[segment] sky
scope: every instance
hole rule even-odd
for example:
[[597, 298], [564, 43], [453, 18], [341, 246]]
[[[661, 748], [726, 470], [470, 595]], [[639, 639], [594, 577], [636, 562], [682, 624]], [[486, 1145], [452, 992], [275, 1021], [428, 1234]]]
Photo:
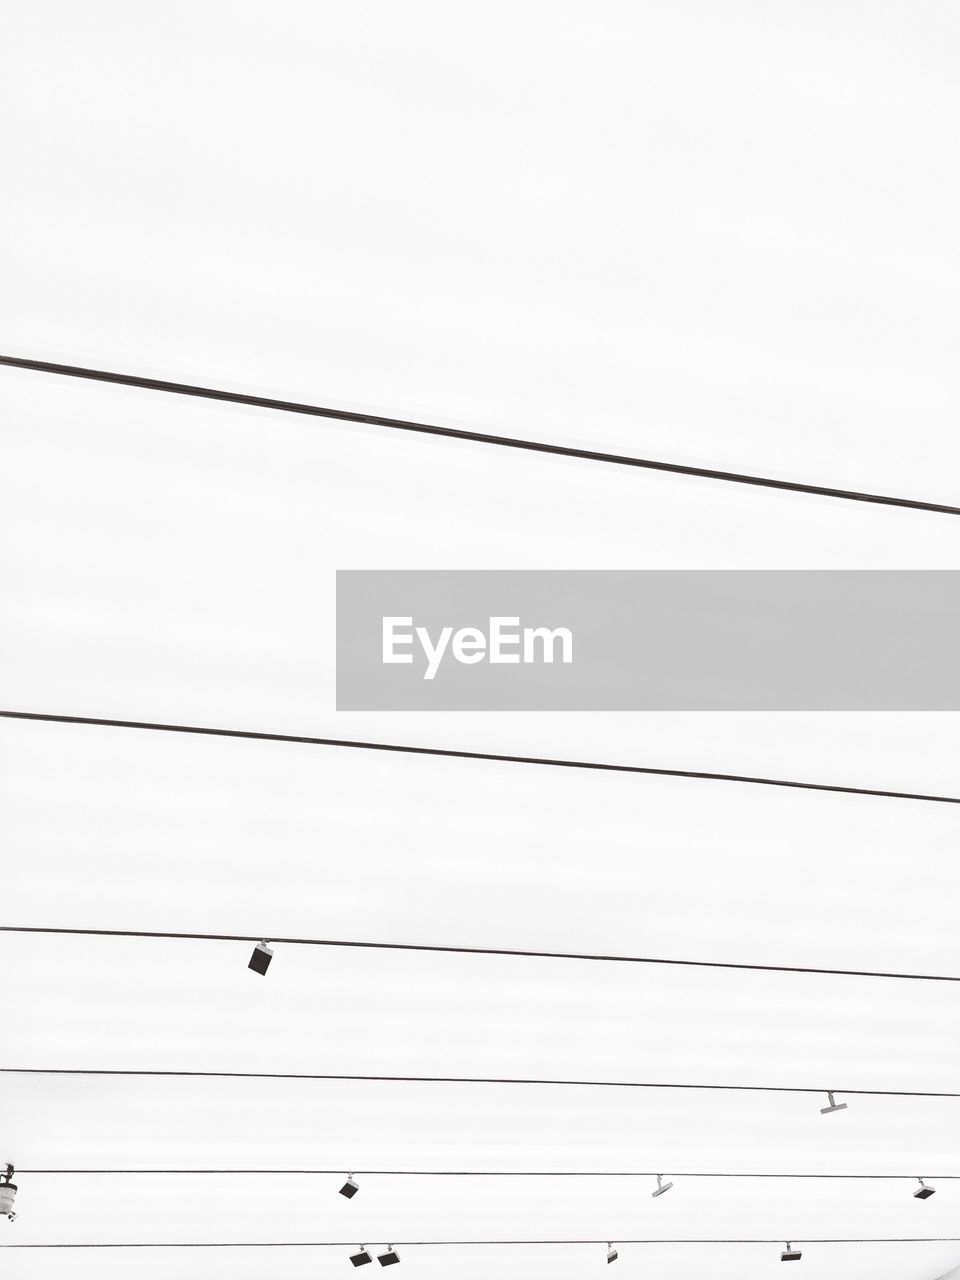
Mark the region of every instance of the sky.
[[[949, 4], [404, 4], [113, 4], [14, 4], [0, 55], [5, 141], [0, 352], [536, 439], [956, 504], [960, 183], [956, 171], [960, 18]], [[957, 714], [344, 713], [335, 711], [334, 586], [337, 569], [960, 568], [957, 519], [276, 414], [0, 368], [4, 497], [0, 513], [0, 707], [20, 711], [158, 721], [725, 772], [957, 795]], [[0, 720], [1, 923], [438, 943], [956, 974], [957, 816], [952, 805]], [[952, 1236], [960, 1180], [916, 1202], [916, 1176], [959, 1175], [960, 1102], [863, 1096], [824, 1118], [819, 1095], [1, 1075], [0, 1156], [21, 1168], [318, 1168], [311, 1178], [19, 1175], [19, 1218], [0, 1227], [4, 1243], [299, 1240], [347, 1242], [329, 1250], [142, 1251], [137, 1273], [207, 1280], [342, 1275], [354, 1245], [433, 1239]], [[958, 1006], [950, 984], [281, 946], [265, 980], [247, 971], [248, 945], [5, 935], [0, 1066], [574, 1077], [954, 1091]], [[604, 1246], [400, 1250], [418, 1276], [578, 1275], [605, 1265]], [[802, 1246], [816, 1277], [935, 1280], [960, 1262], [958, 1244]], [[781, 1244], [744, 1247], [622, 1246], [626, 1274], [767, 1276]], [[354, 1168], [602, 1170], [676, 1175], [671, 1194], [651, 1200], [652, 1180], [364, 1178], [353, 1202], [336, 1190]], [[12, 1250], [2, 1256], [9, 1280], [128, 1275], [130, 1254]], [[902, 1182], [683, 1180], [709, 1170], [902, 1173]]]

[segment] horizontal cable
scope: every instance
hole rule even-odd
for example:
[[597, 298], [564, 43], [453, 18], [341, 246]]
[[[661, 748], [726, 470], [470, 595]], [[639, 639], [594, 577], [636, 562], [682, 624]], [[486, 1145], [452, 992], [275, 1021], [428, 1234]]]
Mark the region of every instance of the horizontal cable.
[[[347, 1168], [332, 1169], [192, 1168], [117, 1168], [73, 1169], [27, 1168], [17, 1166], [17, 1175], [44, 1176], [119, 1176], [138, 1175], [161, 1176], [343, 1176]], [[658, 1172], [631, 1171], [563, 1170], [455, 1170], [367, 1169], [350, 1166], [350, 1172], [356, 1177], [487, 1178], [657, 1178]], [[780, 1180], [881, 1180], [918, 1181], [920, 1174], [757, 1172], [684, 1172], [670, 1169], [671, 1178], [694, 1179]], [[939, 1174], [927, 1171], [922, 1175], [926, 1182], [960, 1180], [960, 1174]]]
[[587, 770], [672, 778], [739, 783], [822, 792], [960, 805], [960, 796], [944, 795], [852, 786], [758, 776], [548, 757], [539, 757], [347, 739], [340, 739], [259, 731], [33, 712], [0, 710], [0, 718], [15, 720], [184, 734], [373, 751], [445, 758]]
[[941, 514], [960, 515], [960, 507], [922, 500], [826, 486], [645, 458], [502, 435], [492, 434], [352, 411], [134, 375], [12, 356], [0, 355], [0, 365], [26, 370], [185, 396], [452, 439], [538, 453], [830, 498], [920, 510]]
[[866, 970], [657, 957], [433, 944], [293, 937], [264, 933], [246, 935], [134, 930], [30, 926], [0, 925], [0, 933], [103, 937], [116, 938], [258, 943], [267, 940], [270, 944], [479, 956], [598, 962], [830, 976], [958, 983], [960, 976], [889, 971]]
[[[489, 1247], [605, 1245], [611, 1242], [621, 1245], [782, 1245], [787, 1238], [694, 1238], [690, 1239], [658, 1238], [627, 1239], [613, 1236], [600, 1239], [429, 1240], [391, 1240], [391, 1244], [399, 1248], [411, 1247]], [[0, 1247], [12, 1249], [126, 1249], [299, 1248], [321, 1249], [328, 1248], [356, 1248], [358, 1241], [354, 1239], [341, 1241], [292, 1241], [162, 1242], [11, 1244]], [[883, 1244], [906, 1243], [958, 1243], [960, 1237], [810, 1238], [799, 1240], [789, 1237], [794, 1244]]]
[[68, 1076], [287, 1080], [396, 1083], [576, 1087], [634, 1089], [721, 1091], [790, 1094], [829, 1094], [863, 1096], [950, 1099], [960, 1098], [959, 1092], [824, 1087], [739, 1084], [662, 1082], [578, 1079], [367, 1074], [221, 1071], [205, 1070], [65, 1068], [0, 1066], [0, 1074]]

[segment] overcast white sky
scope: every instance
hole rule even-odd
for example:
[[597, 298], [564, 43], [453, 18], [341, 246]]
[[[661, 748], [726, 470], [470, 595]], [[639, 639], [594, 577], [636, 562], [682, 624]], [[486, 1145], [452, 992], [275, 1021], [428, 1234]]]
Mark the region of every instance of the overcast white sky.
[[[5, 134], [0, 351], [787, 478], [958, 503], [959, 15], [951, 4], [361, 3], [15, 4], [7, 12], [0, 69]], [[333, 574], [344, 568], [960, 568], [960, 521], [296, 418], [0, 369], [4, 494], [0, 515], [0, 707], [768, 774], [956, 795], [960, 718], [955, 715], [338, 714], [334, 709]], [[294, 934], [956, 972], [957, 816], [954, 807], [0, 722], [1, 923]], [[959, 1235], [960, 1180], [916, 1203], [909, 1177], [959, 1172], [960, 1103], [866, 1098], [827, 1118], [813, 1096], [115, 1082], [0, 1076], [0, 1156], [23, 1168], [111, 1166], [742, 1169], [903, 1172], [904, 1183], [685, 1182], [656, 1202], [635, 1182], [367, 1180], [353, 1203], [336, 1196], [337, 1180], [21, 1178], [19, 1221], [0, 1224], [0, 1241], [326, 1239], [373, 1243], [438, 1237]], [[5, 937], [0, 1064], [646, 1078], [956, 1090], [957, 996], [946, 986], [285, 949], [264, 981], [245, 970], [248, 947]], [[137, 1274], [205, 1280], [346, 1275], [347, 1252], [137, 1254]], [[809, 1247], [801, 1264], [817, 1277], [933, 1280], [960, 1261], [960, 1245]], [[604, 1251], [408, 1251], [402, 1265], [421, 1278], [590, 1274]], [[621, 1252], [622, 1273], [759, 1278], [778, 1266], [776, 1247], [710, 1254], [695, 1247]], [[130, 1254], [5, 1252], [9, 1280], [128, 1276]]]

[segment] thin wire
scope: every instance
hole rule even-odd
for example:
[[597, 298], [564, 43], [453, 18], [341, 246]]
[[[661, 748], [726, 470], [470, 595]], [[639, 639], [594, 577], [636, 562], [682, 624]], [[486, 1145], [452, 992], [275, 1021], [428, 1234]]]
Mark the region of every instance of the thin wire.
[[[786, 1243], [786, 1237], [766, 1238], [685, 1239], [667, 1238], [626, 1239], [614, 1236], [599, 1239], [449, 1240], [394, 1240], [393, 1245], [398, 1248], [417, 1247], [579, 1246], [607, 1244], [612, 1240], [621, 1245], [765, 1245]], [[251, 1248], [356, 1248], [356, 1239], [343, 1241], [171, 1242], [9, 1244], [0, 1247], [12, 1249], [173, 1249]], [[798, 1239], [790, 1237], [791, 1242], [804, 1245], [823, 1244], [958, 1243], [960, 1237], [817, 1238]]]
[[10, 933], [144, 939], [258, 943], [267, 938], [272, 944], [482, 956], [635, 964], [778, 973], [959, 983], [960, 976], [820, 967], [619, 955], [615, 954], [564, 952], [507, 948], [292, 937], [263, 932], [245, 935], [158, 931], [0, 925], [0, 933]]
[[0, 1067], [0, 1074], [117, 1077], [301, 1080], [355, 1082], [576, 1087], [635, 1089], [663, 1089], [791, 1094], [834, 1094], [856, 1096], [899, 1097], [949, 1099], [960, 1098], [959, 1092], [870, 1089], [843, 1089], [838, 1087], [784, 1086], [574, 1079], [363, 1074], [256, 1072], [191, 1070]]
[[637, 775], [738, 783], [832, 793], [960, 805], [960, 796], [944, 795], [851, 786], [767, 777], [549, 757], [538, 757], [412, 745], [177, 724], [7, 710], [0, 710], [0, 718], [28, 721], [197, 735], [257, 741], [264, 741], [469, 760], [622, 773]]
[[516, 437], [498, 435], [334, 408], [78, 366], [0, 355], [0, 365], [26, 370], [303, 415], [551, 455], [830, 498], [926, 511], [941, 514], [960, 515], [960, 507], [922, 500], [812, 484], [599, 451]]
[[[129, 1175], [224, 1176], [344, 1176], [345, 1168], [333, 1169], [227, 1169], [125, 1168], [103, 1169], [30, 1169], [17, 1166], [17, 1175], [44, 1176], [125, 1176]], [[496, 1178], [655, 1178], [658, 1173], [638, 1171], [452, 1170], [366, 1169], [350, 1166], [355, 1177]], [[871, 1180], [918, 1181], [919, 1174], [756, 1172], [679, 1172], [671, 1170], [670, 1177], [688, 1179]], [[940, 1174], [928, 1172], [922, 1176], [928, 1181], [960, 1180], [960, 1174]]]

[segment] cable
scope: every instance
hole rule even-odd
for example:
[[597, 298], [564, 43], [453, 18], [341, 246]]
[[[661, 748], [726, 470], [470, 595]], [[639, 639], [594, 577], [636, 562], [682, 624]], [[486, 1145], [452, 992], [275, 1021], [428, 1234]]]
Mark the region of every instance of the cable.
[[[580, 1087], [632, 1089], [662, 1089], [797, 1094], [827, 1094], [827, 1087], [633, 1081], [572, 1079], [364, 1074], [215, 1071], [207, 1070], [61, 1068], [0, 1067], [0, 1074], [115, 1077], [295, 1080], [394, 1083]], [[842, 1089], [834, 1086], [833, 1093], [855, 1096], [900, 1097], [950, 1099], [960, 1098], [959, 1092], [876, 1089]]]
[[257, 731], [19, 711], [0, 710], [0, 718], [58, 724], [140, 730], [362, 750], [458, 759], [623, 773], [628, 774], [750, 784], [822, 792], [960, 805], [960, 796], [919, 793], [765, 777], [547, 757], [538, 757], [346, 739], [340, 739]]
[[55, 927], [0, 925], [0, 932], [48, 935], [229, 942], [260, 942], [266, 937], [273, 944], [498, 957], [600, 962], [796, 974], [958, 983], [960, 976], [899, 972], [701, 960], [607, 954], [430, 944], [291, 937], [262, 933], [250, 935]]
[[[26, 1169], [17, 1167], [18, 1176], [123, 1176], [138, 1175], [161, 1176], [318, 1176], [342, 1177], [343, 1169], [166, 1169], [154, 1168], [120, 1169]], [[638, 1171], [436, 1170], [364, 1169], [350, 1166], [356, 1177], [495, 1178], [654, 1178], [656, 1173]], [[793, 1180], [849, 1180], [862, 1181], [881, 1180], [916, 1181], [916, 1174], [783, 1173], [757, 1172], [672, 1172], [670, 1176], [685, 1179]], [[925, 1180], [940, 1182], [960, 1179], [960, 1174], [926, 1173]]]
[[941, 514], [960, 515], [960, 507], [921, 500], [818, 485], [612, 453], [418, 422], [139, 376], [11, 356], [0, 355], [0, 365], [26, 370], [309, 416], [422, 434], [538, 453], [831, 498], [927, 511]]
[[[392, 1240], [397, 1247], [482, 1247], [602, 1245], [612, 1238], [620, 1245], [781, 1245], [784, 1237], [772, 1238], [681, 1239], [665, 1238], [624, 1239], [614, 1236], [600, 1239], [446, 1240]], [[177, 1249], [246, 1248], [355, 1248], [356, 1240], [343, 1241], [283, 1241], [191, 1242], [65, 1243], [9, 1244], [0, 1247], [12, 1249], [152, 1249], [173, 1248]], [[960, 1237], [888, 1237], [884, 1238], [803, 1238], [800, 1243], [811, 1244], [959, 1243]]]

